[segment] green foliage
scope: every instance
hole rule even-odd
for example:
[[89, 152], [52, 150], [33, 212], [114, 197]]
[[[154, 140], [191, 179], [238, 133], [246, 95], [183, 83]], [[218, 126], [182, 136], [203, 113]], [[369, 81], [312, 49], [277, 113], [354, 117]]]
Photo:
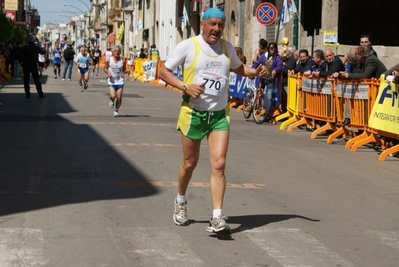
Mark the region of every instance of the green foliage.
[[12, 32], [12, 41], [15, 42], [19, 42], [20, 44], [24, 43], [27, 38], [26, 33], [22, 28], [14, 26]]
[[24, 43], [26, 39], [26, 31], [20, 27], [16, 26], [15, 24], [11, 22], [11, 20], [7, 18], [4, 14], [0, 14], [0, 43], [5, 43], [8, 41], [15, 42]]
[[0, 43], [4, 43], [10, 40], [11, 35], [12, 33], [12, 29], [14, 26], [12, 22], [3, 14], [0, 14]]

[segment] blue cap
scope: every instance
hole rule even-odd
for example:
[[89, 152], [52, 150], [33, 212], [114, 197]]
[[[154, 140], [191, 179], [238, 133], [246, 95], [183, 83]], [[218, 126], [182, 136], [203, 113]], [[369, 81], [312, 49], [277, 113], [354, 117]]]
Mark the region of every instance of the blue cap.
[[218, 8], [209, 8], [203, 13], [202, 17], [202, 21], [211, 18], [218, 18], [223, 20], [224, 22], [226, 19], [226, 17], [224, 11]]

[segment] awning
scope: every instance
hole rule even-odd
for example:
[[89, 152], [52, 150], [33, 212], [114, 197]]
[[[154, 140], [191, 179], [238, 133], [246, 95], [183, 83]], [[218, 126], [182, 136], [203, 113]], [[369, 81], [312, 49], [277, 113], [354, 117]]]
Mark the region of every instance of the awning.
[[107, 42], [110, 43], [115, 43], [115, 33], [110, 33], [107, 37]]

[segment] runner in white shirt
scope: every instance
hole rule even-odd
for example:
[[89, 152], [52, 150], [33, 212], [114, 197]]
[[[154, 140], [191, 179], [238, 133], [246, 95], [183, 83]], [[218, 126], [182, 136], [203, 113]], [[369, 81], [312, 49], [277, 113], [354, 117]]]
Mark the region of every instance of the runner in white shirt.
[[[46, 59], [46, 54], [38, 54], [38, 59], [39, 73], [39, 77], [42, 77], [42, 74]], [[44, 49], [45, 49], [45, 45], [43, 44], [40, 46]]]
[[82, 46], [80, 50], [81, 51], [75, 59], [75, 63], [78, 67], [78, 84], [79, 82], [81, 92], [82, 92], [88, 88], [89, 75], [89, 71], [90, 61], [91, 60], [90, 56], [86, 51], [86, 47]]
[[107, 75], [108, 79], [107, 78], [110, 93], [109, 98], [110, 98], [109, 103], [109, 107], [114, 109], [113, 116], [116, 117], [119, 115], [118, 112], [121, 106], [122, 102], [122, 98], [124, 83], [124, 74], [130, 74], [130, 71], [125, 69], [124, 59], [120, 56], [121, 52], [121, 46], [115, 45], [113, 49], [111, 58], [105, 62], [104, 71]]

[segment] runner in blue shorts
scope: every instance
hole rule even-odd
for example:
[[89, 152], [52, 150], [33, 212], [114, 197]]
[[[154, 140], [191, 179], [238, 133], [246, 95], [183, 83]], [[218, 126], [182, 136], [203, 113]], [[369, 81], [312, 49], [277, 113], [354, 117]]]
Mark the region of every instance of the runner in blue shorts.
[[83, 46], [82, 46], [78, 55], [75, 60], [75, 63], [78, 67], [78, 84], [79, 82], [81, 92], [82, 92], [88, 88], [89, 75], [90, 59], [91, 61], [90, 56], [87, 52], [85, 47]]
[[124, 83], [124, 74], [130, 74], [130, 70], [125, 69], [124, 59], [120, 56], [121, 54], [121, 47], [117, 44], [113, 49], [111, 57], [105, 62], [104, 71], [108, 77], [107, 81], [108, 83], [110, 95], [109, 96], [109, 107], [114, 109], [113, 116], [116, 117], [120, 115], [118, 113], [122, 103], [122, 99]]

